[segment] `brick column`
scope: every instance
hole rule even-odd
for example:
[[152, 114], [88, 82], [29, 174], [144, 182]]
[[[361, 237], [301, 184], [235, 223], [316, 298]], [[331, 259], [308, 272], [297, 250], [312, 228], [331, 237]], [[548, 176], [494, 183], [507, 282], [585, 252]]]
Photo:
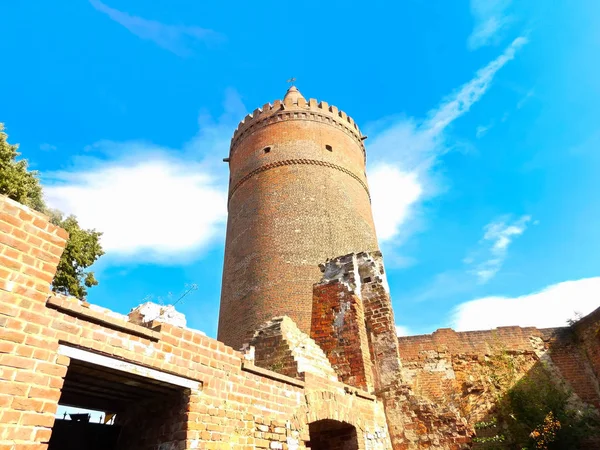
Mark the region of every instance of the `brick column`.
[[5, 197], [0, 195], [0, 448], [45, 449], [50, 436], [66, 369], [68, 358], [57, 355], [58, 339], [55, 332], [48, 328], [53, 317], [47, 315], [45, 302], [50, 294], [50, 287], [68, 235], [64, 230], [50, 224], [47, 217]]
[[403, 384], [401, 378], [401, 367], [394, 317], [381, 253], [377, 251], [345, 255], [326, 262], [320, 267], [324, 274], [322, 281], [313, 288], [313, 314], [311, 335], [325, 352], [343, 382], [375, 392], [384, 404], [390, 437], [397, 449], [402, 447], [407, 412], [402, 406], [406, 399], [407, 388]]
[[384, 269], [382, 256], [380, 252], [367, 253], [363, 252], [356, 255], [361, 284], [360, 294], [364, 305], [366, 327], [375, 375], [375, 386], [376, 390], [389, 386], [397, 377], [401, 368], [397, 334], [389, 290]]
[[313, 296], [314, 300], [312, 318], [311, 337], [316, 341], [327, 356], [339, 377], [343, 382], [370, 392], [373, 388], [373, 372], [368, 347], [363, 308], [360, 298], [348, 290], [347, 286], [337, 281], [328, 281], [314, 286]]

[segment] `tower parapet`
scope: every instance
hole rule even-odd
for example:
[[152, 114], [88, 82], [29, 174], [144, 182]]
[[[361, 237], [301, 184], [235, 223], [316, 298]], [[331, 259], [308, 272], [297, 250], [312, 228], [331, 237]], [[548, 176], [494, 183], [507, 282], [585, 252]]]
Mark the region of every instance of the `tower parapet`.
[[[312, 98], [307, 101], [293, 85], [282, 100], [275, 100], [272, 104], [268, 103], [248, 114], [238, 125], [231, 140], [231, 157], [238, 142], [248, 135], [263, 127], [278, 122], [289, 120], [309, 120], [324, 123], [338, 128], [356, 140], [366, 159], [366, 152], [364, 144], [365, 137], [353, 119], [343, 111], [334, 106], [322, 101]], [[296, 93], [300, 95], [289, 95]]]

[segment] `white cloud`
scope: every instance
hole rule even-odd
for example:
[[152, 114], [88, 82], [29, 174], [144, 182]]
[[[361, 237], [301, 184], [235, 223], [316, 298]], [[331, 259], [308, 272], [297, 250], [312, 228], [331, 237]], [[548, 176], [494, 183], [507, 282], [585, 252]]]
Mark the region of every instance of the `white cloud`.
[[[524, 233], [531, 218], [532, 217], [526, 215], [513, 222], [509, 222], [507, 217], [501, 218], [486, 225], [484, 229], [484, 235], [481, 241], [482, 248], [479, 252], [480, 254], [477, 259], [473, 255], [466, 257], [465, 263], [477, 266], [471, 271], [477, 276], [479, 283], [485, 283], [495, 276], [500, 269], [507, 256], [508, 248], [514, 238]], [[481, 253], [483, 253], [485, 259], [481, 261]]]
[[226, 195], [209, 175], [205, 167], [185, 161], [153, 158], [131, 164], [126, 161], [112, 161], [81, 172], [56, 174], [61, 183], [44, 187], [49, 205], [76, 215], [82, 226], [103, 231], [102, 244], [108, 254], [132, 255], [137, 254], [150, 259], [158, 259], [196, 250], [205, 245], [216, 236], [226, 217]]
[[485, 126], [481, 125], [476, 127], [476, 137], [479, 138], [483, 137], [491, 127], [491, 125]]
[[385, 241], [391, 239], [397, 234], [399, 225], [405, 222], [411, 206], [419, 199], [422, 193], [422, 187], [415, 172], [411, 173], [403, 172], [396, 166], [381, 163], [374, 166], [370, 173], [370, 189], [372, 196], [372, 204], [374, 219], [377, 225], [377, 233], [380, 240]]
[[370, 125], [375, 136], [369, 147], [369, 154], [373, 162], [369, 168], [369, 181], [371, 186], [373, 203], [373, 211], [379, 237], [382, 242], [393, 241], [397, 242], [401, 229], [405, 228], [419, 202], [434, 195], [438, 188], [433, 180], [432, 171], [439, 158], [450, 149], [445, 131], [451, 123], [469, 111], [472, 106], [481, 99], [490, 86], [496, 73], [508, 62], [513, 59], [517, 50], [526, 44], [527, 40], [521, 37], [514, 40], [501, 55], [477, 72], [474, 78], [459, 88], [456, 92], [444, 99], [438, 107], [430, 111], [426, 119], [419, 121], [413, 118], [392, 118]]
[[154, 20], [150, 20], [139, 17], [111, 8], [99, 0], [90, 0], [91, 5], [97, 10], [105, 14], [114, 21], [127, 28], [130, 32], [143, 39], [152, 41], [161, 47], [174, 53], [180, 56], [186, 56], [191, 54], [193, 46], [200, 42], [209, 42], [221, 39], [221, 35], [211, 30], [195, 26], [173, 25], [166, 25]]
[[413, 334], [409, 328], [405, 326], [401, 325], [396, 325], [396, 328], [397, 336], [401, 337], [402, 336], [409, 336]]
[[119, 257], [135, 257], [136, 261], [156, 261], [165, 263], [193, 256], [223, 234], [227, 211], [226, 165], [219, 160], [228, 153], [229, 139], [238, 117], [243, 117], [244, 109], [236, 94], [229, 90], [225, 103], [225, 113], [216, 122], [204, 114], [199, 118], [200, 132], [179, 150], [170, 149], [139, 141], [121, 142], [102, 141], [89, 147], [87, 151], [100, 153], [104, 158], [85, 158], [68, 171], [43, 174], [45, 195], [49, 205], [76, 216], [83, 227], [96, 229], [103, 232], [102, 244], [108, 255]]
[[600, 277], [594, 277], [558, 283], [547, 287], [539, 292], [512, 298], [506, 297], [487, 297], [470, 301], [459, 305], [455, 308], [452, 318], [452, 326], [455, 330], [460, 331], [487, 329], [503, 326], [534, 326], [539, 328], [565, 326], [568, 319], [574, 318], [578, 314], [586, 315], [600, 306]]
[[468, 46], [472, 51], [486, 45], [497, 43], [500, 38], [502, 33], [512, 21], [512, 17], [508, 14], [508, 10], [512, 2], [511, 0], [471, 0], [471, 12], [475, 22], [473, 31], [468, 40]]

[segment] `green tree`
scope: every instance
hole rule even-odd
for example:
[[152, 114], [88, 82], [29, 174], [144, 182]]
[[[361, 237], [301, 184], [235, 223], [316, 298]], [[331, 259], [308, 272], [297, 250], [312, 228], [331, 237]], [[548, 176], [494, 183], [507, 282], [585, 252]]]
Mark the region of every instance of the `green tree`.
[[81, 228], [75, 216], [66, 217], [59, 211], [47, 208], [43, 199], [43, 193], [37, 171], [29, 171], [27, 160], [23, 159], [16, 161], [19, 155], [18, 146], [9, 144], [7, 135], [4, 131], [4, 125], [0, 122], [0, 194], [4, 194], [10, 198], [49, 216], [51, 223], [65, 229], [70, 235], [60, 260], [52, 286], [54, 291], [84, 299], [87, 294], [87, 288], [98, 284], [93, 272], [86, 270], [104, 253], [99, 241], [101, 233], [93, 229], [87, 230]]
[[100, 244], [99, 239], [102, 233], [92, 230], [85, 230], [80, 227], [75, 216], [69, 216], [65, 218], [61, 212], [56, 210], [46, 210], [52, 223], [66, 230], [70, 234], [65, 249], [61, 257], [53, 283], [53, 290], [57, 292], [83, 299], [87, 294], [86, 287], [92, 287], [98, 284], [93, 272], [84, 270], [93, 264], [104, 253]]
[[39, 182], [37, 171], [28, 171], [28, 161], [21, 158], [20, 162], [15, 160], [20, 154], [18, 151], [18, 145], [10, 145], [7, 140], [7, 135], [4, 131], [4, 124], [0, 122], [0, 192], [12, 199], [30, 207], [38, 211], [44, 211], [45, 207], [43, 199], [42, 188]]

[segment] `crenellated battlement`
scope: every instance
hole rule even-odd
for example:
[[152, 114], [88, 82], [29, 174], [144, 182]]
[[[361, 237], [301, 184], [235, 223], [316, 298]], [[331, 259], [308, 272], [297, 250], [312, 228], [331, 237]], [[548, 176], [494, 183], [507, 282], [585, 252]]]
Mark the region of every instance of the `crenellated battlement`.
[[326, 102], [313, 99], [306, 100], [301, 95], [295, 96], [286, 95], [284, 99], [265, 104], [262, 108], [257, 108], [240, 122], [232, 137], [230, 154], [239, 141], [256, 130], [271, 124], [288, 120], [306, 120], [326, 123], [341, 130], [356, 140], [365, 155], [364, 137], [354, 120], [343, 111], [339, 110], [336, 106], [330, 105]]

